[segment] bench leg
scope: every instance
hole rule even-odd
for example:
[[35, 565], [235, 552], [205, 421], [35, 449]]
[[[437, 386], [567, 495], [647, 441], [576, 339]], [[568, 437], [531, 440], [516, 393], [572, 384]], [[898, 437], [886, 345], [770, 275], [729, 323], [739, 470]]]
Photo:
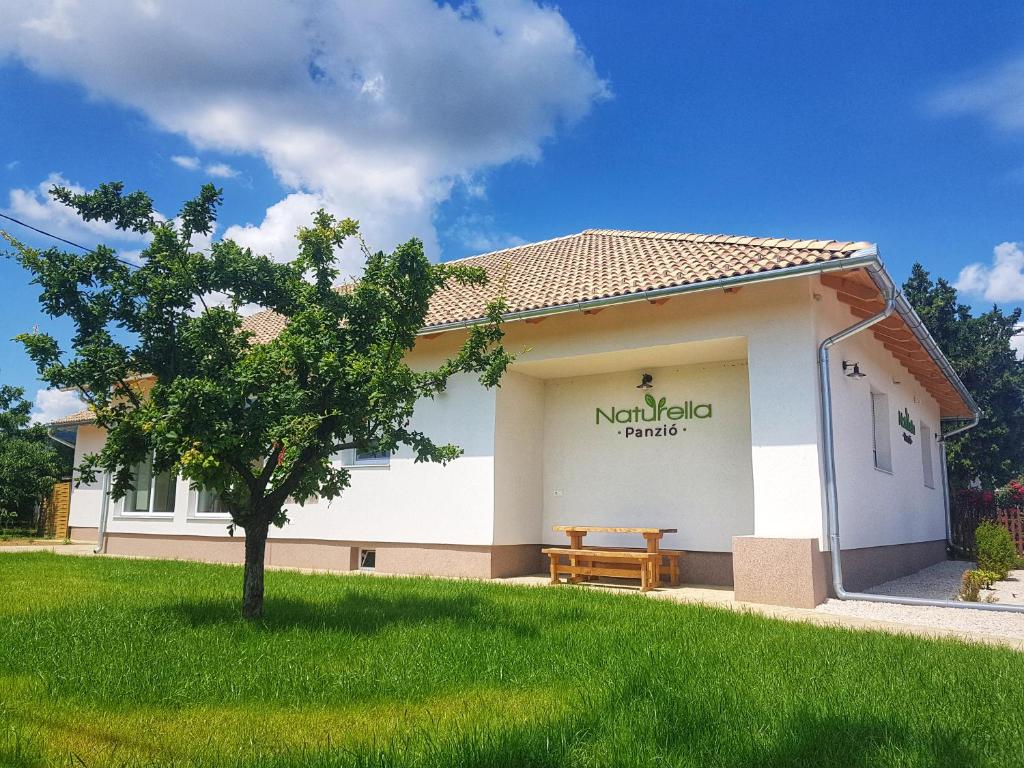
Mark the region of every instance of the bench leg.
[[640, 570], [641, 592], [647, 592], [651, 590], [651, 579], [653, 575], [652, 563], [650, 559], [642, 560], [640, 564]]
[[550, 584], [559, 584], [560, 582], [558, 576], [558, 555], [549, 555], [550, 559]]

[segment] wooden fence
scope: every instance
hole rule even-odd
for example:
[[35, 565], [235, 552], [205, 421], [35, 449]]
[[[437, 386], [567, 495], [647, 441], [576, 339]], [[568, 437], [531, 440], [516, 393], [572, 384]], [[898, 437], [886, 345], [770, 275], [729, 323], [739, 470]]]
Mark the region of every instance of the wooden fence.
[[48, 499], [43, 508], [42, 533], [47, 536], [59, 539], [64, 539], [68, 537], [68, 526], [71, 490], [71, 480], [65, 480], [55, 483]]
[[1014, 541], [1019, 556], [1024, 557], [1024, 511], [1020, 508], [1000, 509], [997, 514], [997, 521], [1009, 530]]
[[1024, 557], [1024, 510], [1017, 508], [999, 509], [996, 505], [994, 495], [991, 491], [962, 490], [951, 493], [951, 536], [953, 544], [959, 554], [969, 556], [975, 551], [975, 539], [974, 534], [978, 524], [986, 520], [997, 522], [1009, 530], [1019, 554]]

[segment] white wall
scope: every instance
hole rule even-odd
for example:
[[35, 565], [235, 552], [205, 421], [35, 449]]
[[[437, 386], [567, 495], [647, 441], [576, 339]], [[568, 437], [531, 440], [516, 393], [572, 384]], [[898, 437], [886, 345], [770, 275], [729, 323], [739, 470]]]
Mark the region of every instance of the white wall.
[[[550, 531], [557, 524], [677, 528], [680, 532], [665, 536], [665, 546], [704, 551], [731, 551], [731, 536], [753, 533], [754, 505], [751, 462], [749, 398], [745, 360], [650, 369], [654, 382], [649, 392], [657, 401], [664, 397], [668, 405], [711, 403], [711, 417], [622, 424], [597, 423], [596, 409], [644, 407], [644, 393], [636, 389], [640, 372], [630, 371], [548, 381], [545, 386], [544, 455], [544, 511], [543, 542], [565, 544], [566, 535]], [[643, 541], [636, 535], [594, 537], [594, 543], [642, 547]], [[677, 433], [643, 437], [627, 436], [630, 429], [658, 428], [674, 425]]]
[[545, 382], [510, 370], [503, 379], [496, 398], [494, 455], [494, 544], [535, 544], [541, 541], [544, 497], [543, 486], [545, 415]]
[[[758, 536], [823, 537], [815, 347], [829, 320], [819, 318], [813, 293], [827, 294], [815, 277], [751, 284], [732, 294], [712, 291], [677, 297], [660, 306], [642, 302], [607, 308], [599, 314], [565, 313], [537, 324], [509, 323], [506, 346], [520, 355], [513, 372], [572, 379], [575, 365], [584, 359], [611, 372], [619, 356], [632, 377], [639, 359], [684, 346], [703, 352], [745, 343], [747, 358], [745, 382], [749, 389], [747, 449], [739, 449], [735, 433], [727, 459], [749, 477], [749, 487], [736, 490], [739, 500], [724, 513], [739, 516], [710, 529], [707, 543], [684, 541], [679, 546], [729, 549], [722, 538], [727, 527], [750, 530], [750, 496], [753, 500], [753, 533]], [[541, 468], [551, 457], [552, 446], [537, 437], [541, 427], [559, 429], [550, 412], [553, 386], [511, 372], [501, 390], [485, 391], [472, 376], [455, 379], [447, 393], [418, 407], [414, 424], [440, 440], [464, 446], [467, 454], [447, 467], [414, 463], [408, 452], [396, 455], [387, 469], [368, 467], [353, 470], [352, 486], [338, 500], [289, 509], [292, 522], [275, 536], [344, 540], [476, 544], [534, 543], [548, 539], [550, 495]], [[172, 521], [111, 519], [110, 530], [224, 536], [224, 522], [191, 520], [187, 510], [189, 493], [179, 487], [179, 508]], [[424, 367], [455, 351], [463, 334], [456, 332], [421, 339], [414, 356]], [[76, 490], [72, 506], [72, 525], [95, 525], [99, 505]], [[907, 535], [934, 537], [931, 521]], [[696, 536], [696, 520], [687, 520], [681, 536]], [[921, 417], [935, 429], [939, 421], [925, 410]], [[593, 447], [585, 440], [570, 451], [585, 451]], [[854, 434], [842, 424], [839, 442]], [[854, 488], [865, 479], [843, 477]], [[655, 497], [657, 504], [669, 505], [667, 495]], [[855, 527], [850, 530], [850, 541], [858, 541]], [[560, 446], [561, 455], [569, 456], [570, 447]], [[889, 530], [882, 538], [903, 535]], [[865, 538], [873, 523], [864, 524]]]
[[[945, 535], [945, 516], [939, 465], [939, 446], [932, 440], [933, 488], [925, 487], [921, 445], [922, 425], [928, 425], [934, 434], [939, 431], [939, 406], [908, 371], [902, 367], [868, 330], [832, 348], [830, 363], [841, 537], [843, 549], [944, 539]], [[892, 473], [875, 469], [872, 447], [871, 389], [887, 394], [889, 398], [888, 422], [892, 455]], [[821, 300], [817, 302], [818, 334], [821, 339], [858, 320], [829, 288], [819, 288]], [[896, 412], [907, 408], [917, 429], [911, 444], [905, 443]], [[858, 362], [866, 378], [852, 379], [843, 374], [843, 359]]]
[[[417, 405], [412, 427], [423, 431], [439, 442], [457, 444], [466, 454], [446, 466], [415, 462], [409, 448], [393, 456], [389, 466], [368, 466], [351, 468], [351, 484], [338, 499], [314, 501], [304, 506], [288, 505], [289, 523], [282, 529], [271, 529], [272, 537], [367, 541], [468, 544], [487, 545], [493, 540], [494, 475], [493, 466], [495, 391], [483, 389], [474, 376], [453, 376], [446, 391]], [[146, 533], [175, 535], [226, 536], [227, 518], [197, 518], [194, 514], [195, 498], [186, 480], [178, 480], [175, 514], [166, 517], [122, 515], [122, 501], [111, 502], [107, 528], [109, 532]], [[98, 526], [102, 493], [98, 482], [94, 487], [72, 489], [71, 526]], [[95, 427], [81, 427], [76, 450], [76, 464], [84, 452], [100, 448], [104, 435]]]
[[[95, 483], [75, 485], [80, 481], [76, 471], [73, 476], [69, 514], [69, 527], [98, 528], [102, 503], [102, 478], [98, 477]], [[105, 432], [93, 426], [86, 425], [77, 427], [77, 434], [73, 466], [78, 467], [86, 454], [98, 452], [102, 447], [105, 440]]]

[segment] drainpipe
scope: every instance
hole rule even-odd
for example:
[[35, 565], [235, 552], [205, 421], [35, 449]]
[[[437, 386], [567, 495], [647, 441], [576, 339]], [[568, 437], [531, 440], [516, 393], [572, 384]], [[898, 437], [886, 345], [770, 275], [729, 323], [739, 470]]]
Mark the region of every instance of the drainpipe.
[[945, 442], [951, 437], [962, 433], [977, 426], [980, 420], [980, 412], [976, 412], [966, 425], [944, 434], [940, 433], [936, 436], [940, 449], [940, 460], [941, 476], [945, 513], [946, 539], [949, 552], [954, 552], [956, 547], [953, 541], [952, 534], [951, 500], [949, 494], [949, 488], [947, 458]]
[[98, 539], [96, 547], [94, 549], [94, 554], [101, 554], [105, 552], [107, 523], [109, 508], [109, 494], [110, 476], [109, 472], [104, 472], [102, 486], [102, 498], [100, 516], [98, 528]]
[[[1008, 605], [882, 595], [846, 591], [843, 584], [838, 496], [836, 478], [834, 432], [830, 378], [829, 351], [832, 346], [853, 336], [890, 316], [897, 307], [906, 304], [906, 300], [898, 294], [891, 279], [883, 268], [873, 247], [864, 251], [875, 258], [865, 268], [885, 299], [885, 307], [878, 313], [832, 335], [821, 342], [818, 349], [819, 388], [823, 434], [823, 460], [828, 534], [831, 558], [832, 584], [837, 599], [908, 605], [1024, 613], [1024, 605]], [[981, 415], [975, 405], [972, 422], [943, 436], [943, 441], [953, 435], [959, 434], [976, 425]], [[943, 479], [945, 483], [945, 464], [943, 460]]]

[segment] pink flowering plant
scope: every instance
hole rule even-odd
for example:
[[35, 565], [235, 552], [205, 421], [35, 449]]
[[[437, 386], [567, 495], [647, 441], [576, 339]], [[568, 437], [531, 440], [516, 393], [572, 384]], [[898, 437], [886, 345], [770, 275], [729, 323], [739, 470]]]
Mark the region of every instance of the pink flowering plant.
[[999, 509], [1020, 508], [1024, 507], [1024, 478], [1018, 478], [997, 489], [995, 493], [996, 504]]

